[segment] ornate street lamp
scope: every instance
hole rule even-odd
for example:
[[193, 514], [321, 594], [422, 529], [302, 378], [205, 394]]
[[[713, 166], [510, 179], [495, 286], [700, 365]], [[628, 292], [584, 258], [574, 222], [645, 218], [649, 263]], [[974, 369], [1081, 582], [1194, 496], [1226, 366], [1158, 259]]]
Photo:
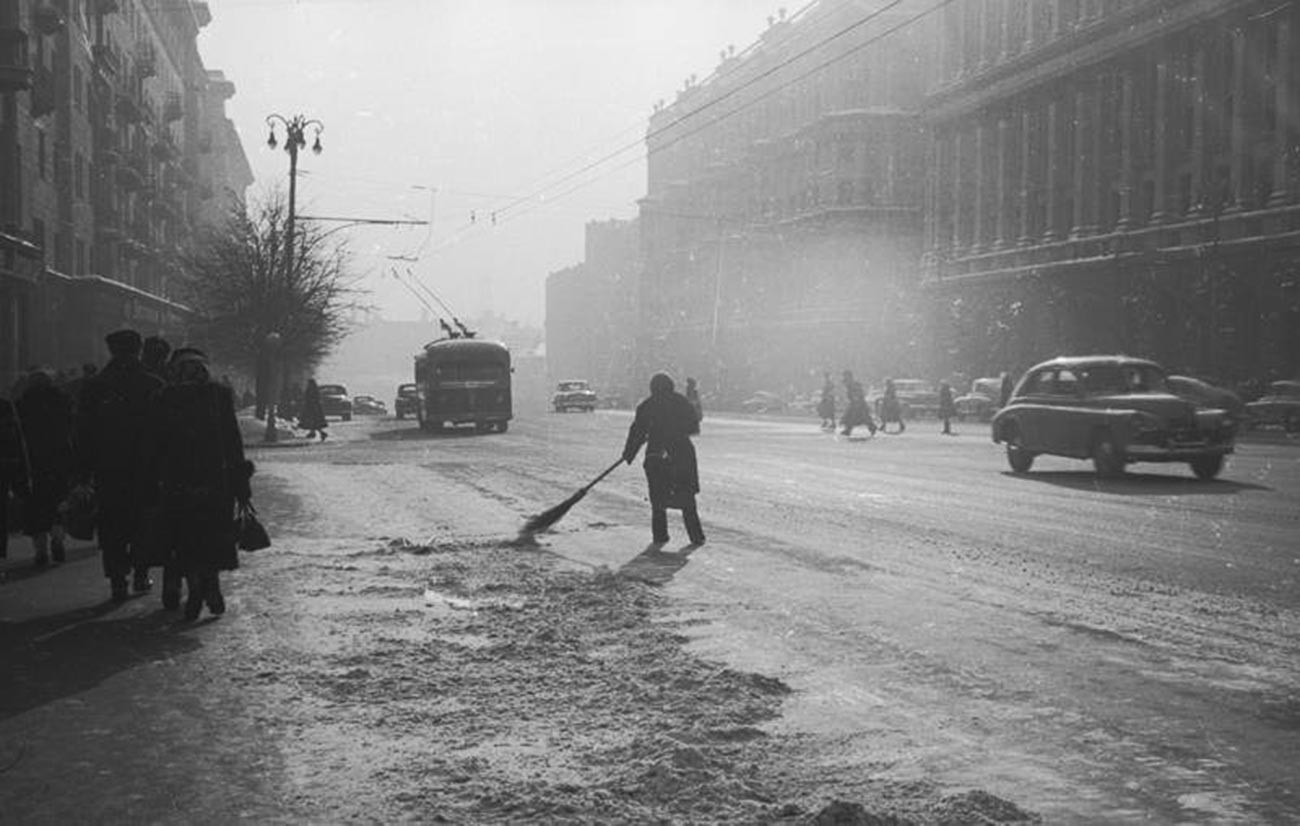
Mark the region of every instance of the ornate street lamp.
[[[290, 157], [288, 213], [285, 228], [285, 262], [284, 277], [287, 284], [293, 273], [295, 249], [296, 180], [298, 152], [307, 145], [306, 132], [312, 130], [314, 139], [310, 150], [315, 154], [320, 154], [322, 150], [320, 135], [324, 128], [320, 121], [299, 115], [288, 118], [278, 114], [272, 114], [265, 119], [269, 130], [267, 145], [272, 151], [279, 146], [276, 133], [277, 125], [284, 129], [285, 135], [284, 148]], [[278, 333], [270, 333], [266, 339], [270, 360], [268, 367], [269, 379], [279, 381], [282, 374], [279, 362], [282, 358], [282, 343]], [[279, 388], [272, 385], [268, 391], [270, 400], [265, 441], [276, 442], [275, 421], [275, 405], [278, 400]]]

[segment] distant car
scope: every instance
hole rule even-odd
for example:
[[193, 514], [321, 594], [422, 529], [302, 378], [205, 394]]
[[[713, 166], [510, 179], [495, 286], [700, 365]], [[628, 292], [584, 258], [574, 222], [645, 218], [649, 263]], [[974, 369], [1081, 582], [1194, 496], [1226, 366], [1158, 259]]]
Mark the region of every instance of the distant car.
[[1037, 454], [1091, 459], [1098, 476], [1122, 474], [1126, 464], [1138, 462], [1187, 462], [1197, 477], [1210, 480], [1219, 474], [1226, 456], [1234, 451], [1235, 426], [1225, 410], [1199, 409], [1196, 404], [1169, 391], [1164, 370], [1155, 362], [1124, 356], [1061, 357], [1035, 366], [1020, 379], [1007, 405], [992, 418], [992, 441], [1005, 444], [1008, 462], [1014, 473], [1028, 473]]
[[388, 411], [385, 402], [381, 401], [370, 395], [357, 395], [352, 399], [353, 411], [356, 415], [387, 415]]
[[776, 393], [760, 390], [741, 402], [741, 411], [748, 413], [771, 413], [784, 412], [787, 407], [786, 402]]
[[1229, 415], [1235, 424], [1239, 425], [1245, 422], [1247, 415], [1246, 405], [1238, 395], [1233, 391], [1194, 377], [1178, 375], [1166, 376], [1166, 383], [1171, 392], [1194, 403], [1200, 408], [1225, 410]]
[[594, 412], [598, 401], [597, 395], [590, 387], [587, 380], [564, 380], [557, 384], [557, 388], [552, 398], [552, 404], [555, 412], [563, 412], [569, 410], [579, 410], [587, 412]]
[[344, 421], [351, 421], [353, 414], [353, 406], [352, 401], [349, 397], [345, 386], [336, 384], [321, 384], [319, 389], [322, 411], [325, 416], [339, 416]]
[[[936, 383], [928, 380], [903, 378], [893, 380], [902, 418], [906, 420], [922, 417], [937, 417], [938, 409], [938, 388]], [[883, 418], [884, 390], [883, 384], [880, 388], [873, 388], [869, 401], [878, 416]]]
[[1280, 425], [1289, 433], [1300, 433], [1300, 380], [1281, 380], [1270, 383], [1268, 393], [1257, 400], [1246, 404], [1249, 425], [1253, 427], [1261, 425]]
[[403, 419], [408, 415], [418, 417], [419, 404], [418, 391], [418, 385], [411, 383], [399, 385], [396, 391], [393, 410], [397, 419]]
[[1001, 389], [1001, 379], [997, 377], [976, 378], [969, 392], [954, 399], [954, 405], [960, 420], [972, 419], [979, 421], [989, 421], [998, 408]]

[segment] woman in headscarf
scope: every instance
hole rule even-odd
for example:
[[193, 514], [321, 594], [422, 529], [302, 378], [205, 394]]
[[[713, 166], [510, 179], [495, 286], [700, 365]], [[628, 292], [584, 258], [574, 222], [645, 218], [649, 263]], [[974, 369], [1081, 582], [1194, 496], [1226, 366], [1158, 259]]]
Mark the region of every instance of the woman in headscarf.
[[642, 446], [647, 446], [644, 462], [652, 511], [652, 539], [656, 544], [668, 543], [667, 508], [680, 509], [691, 544], [697, 546], [704, 544], [705, 538], [696, 507], [695, 498], [699, 491], [698, 469], [695, 451], [690, 436], [699, 433], [699, 422], [694, 408], [685, 396], [675, 391], [673, 380], [666, 373], [656, 373], [650, 381], [650, 396], [638, 405], [634, 420], [629, 429], [622, 457], [630, 465]]
[[184, 609], [185, 619], [196, 620], [205, 603], [212, 615], [224, 614], [225, 604], [218, 574], [238, 567], [233, 521], [236, 502], [245, 503], [251, 499], [250, 479], [253, 465], [244, 458], [241, 434], [236, 419], [231, 389], [211, 380], [205, 354], [195, 348], [180, 348], [171, 355], [170, 368], [174, 383], [160, 390], [154, 406], [155, 423], [150, 431], [157, 440], [154, 453], [158, 470], [160, 507], [171, 545], [175, 550], [175, 564], [185, 581], [187, 591]]
[[307, 437], [314, 438], [319, 431], [319, 439], [323, 442], [327, 436], [328, 423], [324, 413], [318, 385], [315, 379], [308, 379], [303, 394], [298, 423], [298, 428], [308, 430]]

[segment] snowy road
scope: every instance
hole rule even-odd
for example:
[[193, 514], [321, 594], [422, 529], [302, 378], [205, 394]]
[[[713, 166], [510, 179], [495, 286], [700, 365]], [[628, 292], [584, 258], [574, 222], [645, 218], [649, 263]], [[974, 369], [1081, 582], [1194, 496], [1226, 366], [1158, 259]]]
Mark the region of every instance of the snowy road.
[[[701, 509], [709, 544], [688, 556], [680, 525], [665, 553], [652, 551], [640, 467], [617, 470], [541, 540], [544, 550], [580, 567], [601, 566], [662, 585], [697, 654], [782, 680], [792, 688], [775, 728], [820, 742], [820, 772], [841, 791], [870, 793], [880, 782], [927, 778], [950, 788], [983, 788], [1058, 822], [1282, 822], [1300, 819], [1300, 448], [1290, 444], [1245, 443], [1217, 482], [1201, 483], [1181, 466], [1138, 466], [1126, 478], [1098, 483], [1085, 463], [1041, 458], [1030, 476], [1013, 476], [983, 427], [966, 424], [957, 437], [940, 437], [932, 423], [915, 423], [905, 435], [850, 442], [819, 432], [812, 421], [707, 418], [698, 444], [702, 480]], [[331, 516], [311, 529], [319, 535], [380, 534], [434, 542], [509, 538], [525, 517], [561, 500], [617, 457], [629, 417], [604, 410], [595, 414], [521, 414], [507, 434], [426, 436], [405, 421], [359, 421], [335, 427], [328, 445], [261, 454], [264, 470], [307, 499], [304, 508]]]

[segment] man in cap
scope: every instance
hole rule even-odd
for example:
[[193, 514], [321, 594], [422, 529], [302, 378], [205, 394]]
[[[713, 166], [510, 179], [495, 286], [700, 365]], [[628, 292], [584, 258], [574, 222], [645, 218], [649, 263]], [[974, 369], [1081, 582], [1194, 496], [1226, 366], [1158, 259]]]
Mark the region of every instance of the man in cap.
[[105, 337], [111, 358], [104, 368], [84, 383], [77, 411], [77, 442], [78, 460], [83, 476], [94, 482], [98, 507], [97, 529], [105, 576], [110, 580], [112, 599], [122, 601], [128, 597], [127, 578], [134, 570], [133, 586], [136, 593], [148, 592], [152, 585], [146, 565], [133, 566], [130, 551], [139, 530], [142, 508], [156, 496], [148, 450], [148, 423], [151, 398], [165, 384], [147, 371], [141, 361], [142, 339], [137, 331], [123, 328]]

